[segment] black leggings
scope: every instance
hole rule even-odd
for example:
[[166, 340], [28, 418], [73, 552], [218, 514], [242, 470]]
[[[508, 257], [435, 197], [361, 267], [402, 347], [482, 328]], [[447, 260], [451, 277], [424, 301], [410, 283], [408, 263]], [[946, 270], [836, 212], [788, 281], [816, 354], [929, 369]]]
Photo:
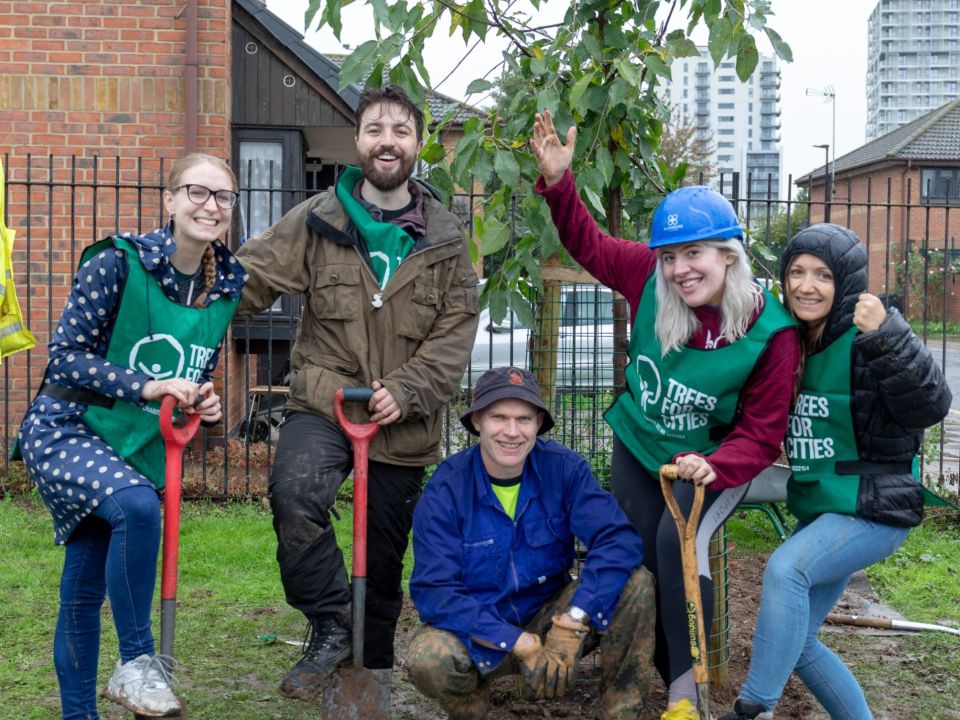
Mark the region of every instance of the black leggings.
[[[615, 438], [613, 451], [611, 489], [613, 494], [643, 541], [644, 563], [657, 580], [657, 608], [655, 666], [668, 686], [692, 667], [679, 542], [676, 525], [665, 503], [658, 478], [650, 475], [620, 440]], [[683, 514], [688, 516], [693, 500], [693, 485], [676, 480], [673, 484], [674, 495]], [[708, 633], [712, 618], [713, 582], [701, 576], [701, 592], [705, 627]], [[720, 493], [706, 490], [703, 512], [715, 501]]]

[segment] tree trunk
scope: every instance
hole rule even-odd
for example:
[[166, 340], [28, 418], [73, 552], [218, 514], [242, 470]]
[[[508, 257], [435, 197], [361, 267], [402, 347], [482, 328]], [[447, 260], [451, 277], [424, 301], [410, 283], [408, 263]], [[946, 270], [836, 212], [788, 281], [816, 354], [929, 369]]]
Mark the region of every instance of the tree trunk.
[[[628, 317], [626, 304], [619, 296], [613, 305], [614, 336], [613, 341], [613, 367], [614, 397], [618, 397], [625, 390], [625, 369], [627, 362], [628, 334]], [[615, 237], [622, 237], [622, 192], [620, 188], [611, 188], [607, 194], [607, 213], [609, 234]]]

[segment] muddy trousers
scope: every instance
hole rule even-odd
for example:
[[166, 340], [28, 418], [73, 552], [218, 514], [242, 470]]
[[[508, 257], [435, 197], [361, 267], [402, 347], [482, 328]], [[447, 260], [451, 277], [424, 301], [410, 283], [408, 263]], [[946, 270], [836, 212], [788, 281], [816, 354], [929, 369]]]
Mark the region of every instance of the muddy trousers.
[[[326, 418], [310, 412], [287, 413], [282, 424], [269, 486], [269, 496], [278, 543], [277, 556], [287, 602], [308, 616], [335, 615], [344, 625], [349, 623], [351, 594], [347, 571], [329, 518], [339, 488], [353, 468], [353, 452], [350, 442], [338, 426]], [[402, 604], [402, 564], [407, 545], [414, 507], [419, 497], [423, 474], [423, 467], [405, 467], [369, 461], [367, 592], [365, 612], [364, 665], [369, 668], [391, 668], [393, 664], [393, 637]]]
[[[583, 656], [596, 649], [600, 650], [601, 692], [601, 717], [607, 720], [635, 720], [644, 706], [648, 694], [654, 648], [655, 594], [653, 578], [649, 571], [642, 567], [635, 571], [625, 586], [607, 632], [601, 635], [592, 627], [585, 641]], [[452, 720], [480, 720], [487, 715], [490, 680], [509, 675], [519, 675], [518, 661], [514, 655], [508, 653], [493, 671], [481, 676], [464, 645], [454, 634], [425, 624], [412, 639], [406, 657], [406, 664], [414, 685], [425, 695], [434, 699]], [[577, 583], [570, 583], [536, 613], [523, 629], [545, 639], [552, 617], [568, 608]]]

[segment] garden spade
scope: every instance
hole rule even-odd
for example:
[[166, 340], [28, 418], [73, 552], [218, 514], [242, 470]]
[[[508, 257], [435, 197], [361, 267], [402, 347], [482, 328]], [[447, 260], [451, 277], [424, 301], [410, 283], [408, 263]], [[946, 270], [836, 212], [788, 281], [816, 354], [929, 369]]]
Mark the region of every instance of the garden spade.
[[697, 530], [704, 499], [704, 486], [695, 485], [694, 499], [688, 518], [684, 519], [673, 493], [672, 482], [678, 478], [676, 465], [667, 464], [660, 467], [659, 478], [664, 498], [677, 527], [680, 543], [685, 601], [687, 611], [693, 674], [696, 687], [698, 712], [701, 720], [711, 720], [710, 707], [710, 689], [706, 655], [707, 650], [697, 558], [696, 542]]
[[[163, 495], [163, 519], [161, 593], [160, 654], [172, 660], [176, 607], [180, 520], [182, 465], [183, 448], [192, 440], [202, 420], [198, 414], [189, 415], [183, 414], [184, 423], [181, 427], [174, 424], [174, 412], [177, 402], [174, 396], [168, 395], [163, 398], [160, 415], [160, 426], [165, 448], [165, 483]], [[185, 701], [180, 697], [181, 713], [173, 717], [186, 720]], [[134, 713], [135, 720], [145, 719], [149, 716]]]
[[363, 666], [366, 586], [367, 532], [368, 453], [370, 441], [380, 427], [374, 423], [355, 424], [346, 418], [343, 411], [343, 402], [368, 403], [373, 394], [370, 388], [345, 388], [337, 391], [334, 404], [337, 420], [352, 444], [354, 455], [353, 480], [353, 541], [352, 564], [352, 662], [350, 666], [338, 669], [331, 685], [324, 693], [322, 717], [326, 720], [384, 720], [390, 716], [390, 669], [368, 669]]

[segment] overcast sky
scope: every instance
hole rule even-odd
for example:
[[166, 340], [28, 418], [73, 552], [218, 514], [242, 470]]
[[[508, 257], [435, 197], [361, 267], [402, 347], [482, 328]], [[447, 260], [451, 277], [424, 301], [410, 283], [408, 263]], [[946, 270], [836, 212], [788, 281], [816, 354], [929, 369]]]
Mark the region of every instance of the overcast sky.
[[[865, 140], [866, 105], [867, 19], [878, 0], [772, 0], [773, 16], [769, 22], [791, 46], [794, 56], [793, 63], [781, 63], [781, 142], [784, 152], [784, 176], [792, 174], [794, 179], [824, 165], [824, 150], [812, 146], [826, 143], [833, 145], [831, 104], [822, 97], [806, 96], [806, 89], [822, 90], [831, 85], [836, 93], [836, 158], [862, 145]], [[497, 64], [503, 45], [478, 48], [456, 73], [438, 88], [443, 93], [462, 100], [467, 83]], [[437, 31], [424, 56], [433, 82], [437, 83], [452, 70], [465, 51], [461, 35], [449, 38], [445, 31]], [[352, 47], [372, 38], [372, 17], [359, 0], [344, 10], [342, 41]], [[306, 0], [267, 0], [268, 8], [295, 28], [302, 31]], [[307, 40], [321, 52], [344, 52], [329, 30], [308, 33]], [[551, 0], [545, 4], [555, 19], [566, 7], [564, 0]]]

